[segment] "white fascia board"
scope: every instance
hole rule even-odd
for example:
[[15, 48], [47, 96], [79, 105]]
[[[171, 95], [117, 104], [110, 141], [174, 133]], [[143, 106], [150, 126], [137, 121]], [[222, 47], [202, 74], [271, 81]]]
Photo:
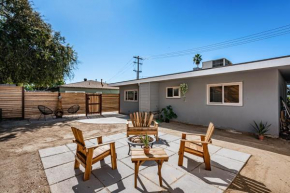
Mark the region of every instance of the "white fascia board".
[[207, 69], [205, 70], [193, 71], [182, 73], [166, 75], [147, 78], [137, 80], [133, 80], [121, 82], [113, 83], [109, 84], [109, 86], [122, 86], [143, 83], [161, 81], [171, 80], [176, 79], [180, 79], [196, 77], [221, 74], [237, 72], [253, 70], [264, 69], [268, 68], [281, 67], [290, 65], [290, 57], [286, 57], [284, 58], [280, 58], [269, 60], [259, 61], [236, 65], [217, 68]]

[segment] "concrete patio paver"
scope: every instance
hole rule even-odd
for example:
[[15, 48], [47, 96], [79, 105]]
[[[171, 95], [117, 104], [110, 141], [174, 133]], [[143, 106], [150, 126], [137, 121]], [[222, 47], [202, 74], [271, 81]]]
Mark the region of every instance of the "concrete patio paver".
[[165, 189], [160, 187], [156, 185], [152, 182], [146, 178], [141, 175], [140, 174], [137, 180], [137, 188], [134, 188], [134, 175], [130, 175], [130, 176], [121, 181], [118, 182], [107, 187], [109, 190], [110, 191], [115, 193], [119, 192], [130, 193], [151, 192], [159, 192], [163, 190]]
[[82, 175], [78, 175], [78, 176], [70, 178], [66, 180], [55, 184], [50, 186], [51, 192], [54, 193], [88, 193], [97, 192], [103, 189], [104, 187], [100, 181], [96, 178], [93, 176], [91, 176], [90, 180], [84, 181], [83, 182], [83, 177]]
[[64, 164], [54, 167], [45, 170], [45, 171], [49, 185], [51, 185], [64, 180], [81, 174], [84, 172], [83, 167], [80, 167], [80, 169], [74, 169], [74, 162], [70, 162], [65, 164]]
[[74, 161], [75, 157], [73, 153], [71, 152], [67, 152], [65, 153], [54, 155], [47, 157], [42, 158], [42, 161], [44, 169], [45, 169], [56, 166], [70, 162]]
[[[135, 166], [134, 165], [131, 160], [131, 157], [127, 157], [120, 160], [122, 162], [128, 166], [132, 169], [134, 169]], [[141, 165], [139, 167], [139, 171], [140, 171], [150, 166], [156, 165], [156, 162], [154, 161], [146, 161]]]
[[113, 184], [130, 175], [134, 173], [134, 172], [132, 169], [121, 162], [119, 161], [117, 161], [117, 169], [113, 170], [112, 171], [111, 165], [96, 169], [92, 171], [93, 175], [99, 179], [105, 186], [108, 186]]
[[[171, 184], [181, 177], [186, 173], [166, 163], [165, 162], [162, 166], [162, 170], [161, 172], [162, 176], [163, 186], [168, 188], [170, 187], [169, 185]], [[140, 173], [148, 179], [153, 182], [157, 185], [159, 185], [158, 166], [156, 165], [154, 166], [148, 167], [140, 172]]]
[[70, 151], [70, 150], [67, 146], [63, 145], [61, 146], [55, 147], [43, 149], [39, 150], [39, 153], [40, 157], [45, 157], [57, 154], [59, 154]]
[[[107, 157], [103, 160], [92, 165], [93, 170], [89, 180], [84, 183], [83, 178], [84, 169], [81, 165], [79, 170], [74, 170], [74, 164], [75, 144], [68, 144], [65, 146], [61, 146], [40, 150], [39, 151], [47, 179], [50, 185], [52, 193], [59, 192], [103, 192], [157, 192], [161, 191], [168, 192], [180, 192], [185, 193], [190, 192], [223, 192], [231, 183], [249, 158], [249, 154], [218, 147], [210, 144], [209, 149], [211, 156], [212, 171], [205, 170], [204, 166], [203, 159], [194, 155], [187, 153], [184, 156], [183, 166], [178, 166], [178, 160], [179, 140], [167, 134], [167, 139], [163, 139], [157, 142], [154, 147], [160, 146], [164, 148], [169, 157], [169, 161], [163, 164], [162, 171], [163, 183], [164, 187], [159, 187], [159, 183], [156, 162], [152, 161], [148, 161], [139, 167], [138, 189], [134, 189], [134, 166], [128, 153], [128, 147], [124, 133], [120, 133], [113, 136], [103, 137], [108, 140], [116, 139], [116, 147], [121, 146], [116, 148], [117, 158], [117, 169], [112, 171], [111, 164], [111, 156]], [[86, 141], [88, 145], [94, 145], [90, 141]], [[136, 148], [140, 148], [138, 145]]]
[[236, 174], [223, 170], [213, 166], [211, 166], [211, 171], [205, 170], [205, 166], [206, 165], [202, 164], [195, 169], [191, 172], [190, 173], [202, 180], [206, 183], [217, 187], [220, 189], [225, 190], [231, 183], [234, 179], [236, 175]]
[[178, 162], [179, 156], [180, 155], [176, 154], [169, 158], [168, 164], [169, 164], [174, 167], [177, 168], [182, 169], [180, 170], [190, 171], [194, 169], [202, 163], [203, 162], [199, 162], [193, 159], [192, 159], [185, 155], [183, 161], [183, 166], [178, 166]]
[[173, 193], [221, 193], [224, 191], [214, 186], [212, 186], [201, 180], [197, 177], [193, 175], [189, 174], [187, 174], [175, 182], [171, 185], [169, 191]]
[[245, 162], [249, 159], [251, 155], [241, 152], [228, 149], [224, 148], [223, 148], [216, 152], [217, 156], [218, 155], [230, 158], [236, 160], [243, 162]]
[[216, 167], [222, 169], [226, 170], [233, 173], [237, 173], [241, 170], [244, 165], [244, 162], [239, 161], [222, 156], [216, 154], [211, 157], [211, 164]]

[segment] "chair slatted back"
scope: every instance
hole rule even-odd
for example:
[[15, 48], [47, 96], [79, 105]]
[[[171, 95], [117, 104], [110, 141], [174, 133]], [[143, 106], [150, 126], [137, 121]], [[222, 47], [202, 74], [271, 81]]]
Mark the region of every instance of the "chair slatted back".
[[130, 118], [134, 127], [150, 127], [151, 124], [153, 120], [154, 115], [152, 113], [142, 112], [135, 112], [131, 114], [130, 113]]
[[205, 141], [208, 142], [211, 140], [212, 135], [214, 131], [214, 127], [213, 123], [209, 122], [211, 123], [209, 124], [205, 138]]
[[[73, 133], [76, 141], [83, 145], [84, 148], [85, 146], [85, 142], [83, 136], [82, 131], [74, 127], [71, 127]], [[77, 151], [82, 153], [82, 154], [86, 155], [86, 149], [81, 147], [78, 143], [77, 145]]]

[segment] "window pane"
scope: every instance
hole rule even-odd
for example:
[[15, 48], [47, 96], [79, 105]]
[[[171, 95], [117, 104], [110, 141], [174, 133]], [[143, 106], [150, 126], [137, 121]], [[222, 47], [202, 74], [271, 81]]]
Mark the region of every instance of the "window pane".
[[135, 92], [135, 101], [139, 100], [138, 99], [137, 96], [138, 98], [137, 91], [135, 91]]
[[173, 88], [168, 88], [167, 91], [167, 97], [173, 97]]
[[212, 86], [214, 87], [210, 87], [210, 102], [220, 102], [221, 104], [222, 100], [222, 86]]
[[239, 85], [232, 85], [230, 86], [224, 86], [224, 103], [239, 103]]
[[134, 91], [128, 91], [128, 100], [134, 100]]
[[174, 96], [179, 96], [179, 88], [175, 88], [174, 91]]

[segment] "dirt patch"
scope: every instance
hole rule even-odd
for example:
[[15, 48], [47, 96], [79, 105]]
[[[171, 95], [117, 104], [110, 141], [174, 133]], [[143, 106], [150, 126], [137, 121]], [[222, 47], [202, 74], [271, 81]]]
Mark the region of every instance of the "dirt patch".
[[[0, 177], [1, 175], [0, 188], [1, 192], [50, 192], [38, 151], [40, 149], [72, 143], [73, 135], [70, 128], [72, 126], [82, 129], [85, 137], [90, 137], [96, 135], [110, 135], [115, 133], [124, 132], [126, 127], [125, 124], [90, 124], [73, 121], [37, 123], [31, 124], [27, 122], [13, 123], [11, 127], [7, 124], [0, 126], [0, 143], [1, 147], [0, 162]], [[219, 146], [251, 154], [252, 155], [248, 162], [226, 192], [279, 192], [283, 193], [290, 192], [290, 142], [285, 140], [279, 139], [266, 138], [263, 142], [256, 139], [251, 135], [239, 134], [216, 129], [213, 138], [213, 144]], [[181, 137], [181, 132], [205, 133], [206, 128], [201, 126], [195, 126], [172, 122], [173, 123], [164, 123], [160, 124], [160, 131], [176, 135]]]

